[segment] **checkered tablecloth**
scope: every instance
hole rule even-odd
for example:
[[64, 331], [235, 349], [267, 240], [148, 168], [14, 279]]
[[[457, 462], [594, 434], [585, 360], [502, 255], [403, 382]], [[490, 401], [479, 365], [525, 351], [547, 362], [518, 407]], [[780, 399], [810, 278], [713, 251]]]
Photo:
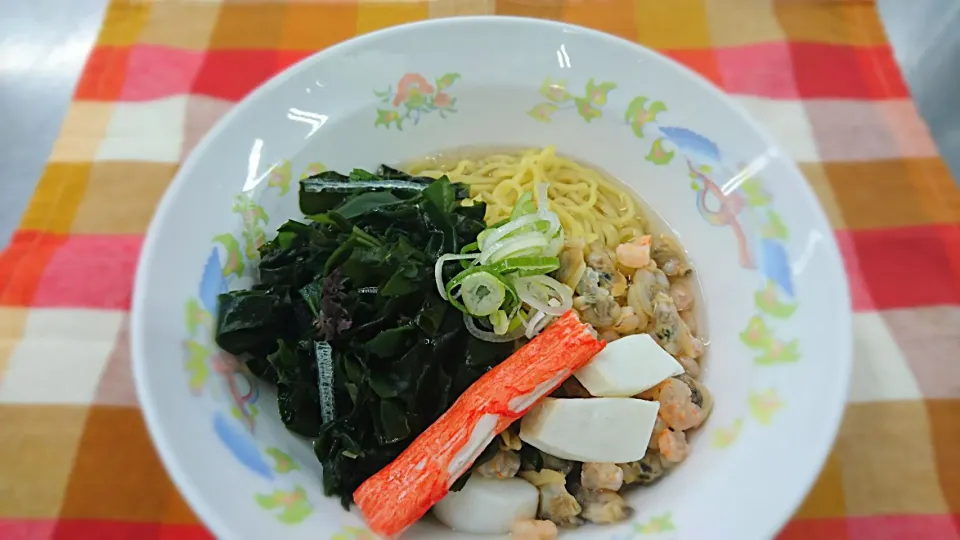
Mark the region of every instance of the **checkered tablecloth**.
[[830, 540], [923, 539], [960, 539], [960, 197], [911, 99], [884, 36], [873, 1], [842, 0], [441, 0], [431, 1], [303, 0], [288, 2], [238, 0], [116, 0], [110, 7], [43, 176], [8, 250], [0, 254], [0, 539], [190, 540], [210, 537], [168, 479], [147, 435], [132, 386], [127, 319], [135, 263], [149, 219], [181, 160], [220, 116], [257, 85], [298, 60], [342, 40], [383, 27], [426, 18], [493, 13], [551, 18], [588, 26], [640, 42], [691, 67], [734, 96], [768, 126], [797, 161], [826, 209], [845, 259], [854, 306], [855, 364], [849, 406], [837, 443], [815, 488], [780, 538]]

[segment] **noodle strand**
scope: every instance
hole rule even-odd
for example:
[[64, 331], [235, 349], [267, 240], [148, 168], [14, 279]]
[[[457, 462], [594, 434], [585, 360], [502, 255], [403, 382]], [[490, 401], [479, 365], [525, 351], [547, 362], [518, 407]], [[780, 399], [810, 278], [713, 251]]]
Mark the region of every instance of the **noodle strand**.
[[633, 197], [597, 171], [581, 165], [569, 159], [557, 155], [553, 146], [540, 149], [529, 150], [514, 155], [496, 154], [470, 160], [464, 159], [446, 166], [426, 161], [409, 167], [412, 174], [437, 178], [446, 174], [452, 181], [469, 186], [471, 197], [484, 201], [487, 205], [485, 221], [491, 224], [508, 217], [518, 199], [525, 193], [533, 193], [536, 198], [536, 185], [543, 183], [549, 183], [548, 196], [551, 209], [556, 213], [571, 240], [579, 238], [587, 242], [598, 240], [611, 248], [642, 234], [645, 228]]

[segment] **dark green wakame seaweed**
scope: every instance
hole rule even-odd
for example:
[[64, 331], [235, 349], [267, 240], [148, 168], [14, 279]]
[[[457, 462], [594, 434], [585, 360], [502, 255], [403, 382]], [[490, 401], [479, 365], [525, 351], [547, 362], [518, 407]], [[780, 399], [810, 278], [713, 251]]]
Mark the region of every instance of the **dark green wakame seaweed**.
[[[280, 418], [291, 431], [315, 439], [315, 452], [323, 467], [325, 491], [349, 506], [355, 488], [390, 462], [451, 405], [469, 385], [512, 353], [512, 345], [481, 342], [466, 332], [461, 314], [438, 296], [433, 276], [436, 260], [442, 253], [457, 253], [485, 228], [483, 204], [463, 208], [459, 203], [469, 191], [446, 180], [411, 176], [383, 165], [375, 174], [356, 169], [347, 175], [327, 171], [301, 181], [299, 197], [305, 221], [290, 221], [280, 227], [277, 236], [260, 248], [259, 281], [252, 289], [221, 294], [216, 339], [222, 349], [245, 359], [253, 374], [278, 388]], [[315, 342], [327, 341], [332, 347], [335, 413], [330, 421], [323, 423]], [[447, 280], [461, 268], [454, 262], [443, 270]], [[477, 462], [487, 461], [496, 451], [494, 442]]]

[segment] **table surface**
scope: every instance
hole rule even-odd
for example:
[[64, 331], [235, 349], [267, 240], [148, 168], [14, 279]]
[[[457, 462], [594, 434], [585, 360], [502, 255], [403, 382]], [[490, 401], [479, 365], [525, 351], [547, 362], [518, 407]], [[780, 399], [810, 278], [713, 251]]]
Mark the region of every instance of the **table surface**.
[[[6, 169], [0, 188], [0, 261], [0, 538], [204, 538], [209, 537], [170, 483], [145, 432], [130, 379], [126, 318], [133, 267], [152, 208], [181, 158], [212, 123], [259, 80], [234, 81], [224, 94], [197, 89], [214, 50], [277, 50], [287, 29], [282, 19], [256, 18], [258, 12], [330, 16], [353, 25], [340, 36], [318, 36], [291, 50], [269, 68], [270, 73], [331, 42], [405, 20], [473, 13], [509, 13], [561, 19], [616, 33], [658, 49], [697, 70], [734, 95], [771, 128], [800, 165], [828, 212], [847, 264], [855, 312], [855, 368], [849, 408], [836, 445], [817, 484], [781, 539], [960, 538], [960, 203], [951, 170], [960, 172], [960, 68], [960, 33], [947, 31], [960, 23], [960, 5], [952, 0], [878, 1], [847, 0], [677, 0], [664, 10], [659, 0], [547, 0], [453, 0], [386, 2], [331, 0], [304, 7], [302, 2], [187, 0], [156, 2], [91, 0], [13, 0], [0, 7], [0, 159]], [[104, 160], [102, 141], [138, 135], [117, 129], [134, 118], [156, 121], [157, 103], [184, 94], [188, 100], [176, 123], [178, 146], [162, 158], [130, 152]], [[252, 43], [244, 27], [252, 21], [274, 38]], [[637, 23], [643, 17], [660, 18], [658, 25]], [[75, 272], [91, 278], [78, 284]]]

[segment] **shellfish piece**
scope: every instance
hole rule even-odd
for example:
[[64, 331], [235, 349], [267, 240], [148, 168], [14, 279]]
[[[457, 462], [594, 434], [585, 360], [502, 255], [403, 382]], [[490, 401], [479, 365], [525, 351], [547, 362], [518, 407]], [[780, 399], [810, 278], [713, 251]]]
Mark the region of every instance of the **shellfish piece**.
[[354, 493], [354, 500], [372, 532], [385, 537], [393, 537], [400, 534], [420, 518], [447, 494], [452, 484], [465, 473], [487, 445], [497, 436], [603, 349], [605, 343], [594, 337], [587, 325], [580, 322], [573, 311], [568, 311], [540, 334], [500, 364], [485, 374], [466, 390], [443, 415], [419, 436], [396, 459], [363, 483]]

